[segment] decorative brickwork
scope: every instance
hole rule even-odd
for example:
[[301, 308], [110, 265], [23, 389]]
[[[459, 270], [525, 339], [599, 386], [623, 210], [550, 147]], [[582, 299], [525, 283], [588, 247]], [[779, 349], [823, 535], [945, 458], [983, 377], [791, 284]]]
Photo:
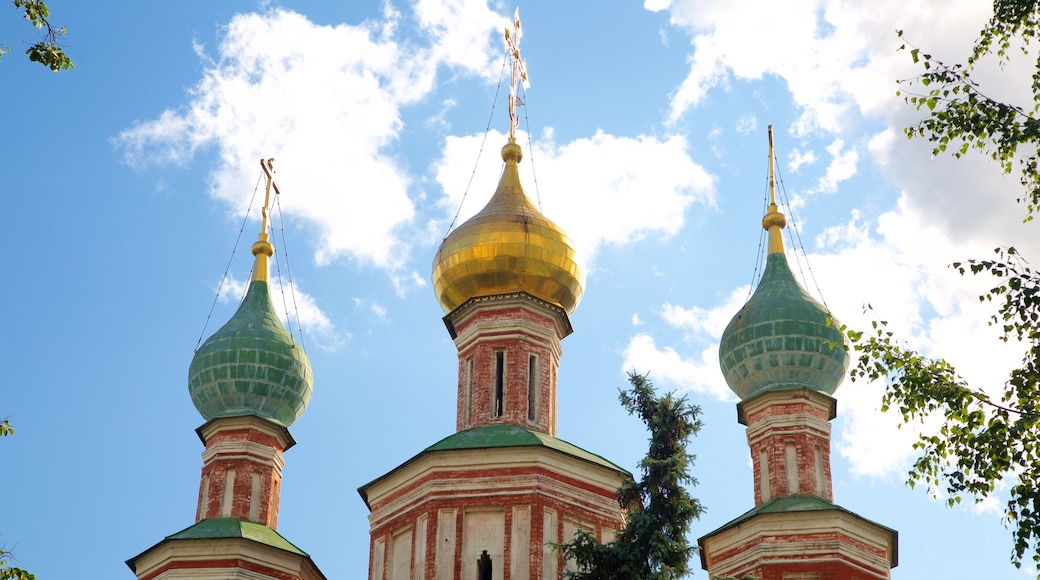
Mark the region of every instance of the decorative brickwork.
[[765, 390], [738, 403], [738, 419], [746, 426], [754, 473], [755, 508], [699, 540], [702, 567], [713, 577], [741, 577], [749, 575], [762, 580], [887, 580], [898, 561], [896, 532], [833, 504], [830, 465], [830, 420], [836, 416], [836, 401], [827, 394], [807, 387]]
[[203, 465], [196, 522], [206, 519], [227, 517], [245, 519], [276, 529], [282, 473], [284, 465], [283, 452], [294, 444], [288, 430], [269, 421], [252, 416], [216, 418], [200, 427], [198, 432], [207, 449], [203, 452]]
[[[382, 477], [358, 489], [370, 509], [370, 580], [473, 580], [482, 572], [493, 580], [562, 580], [567, 565], [546, 542], [562, 542], [579, 527], [593, 531], [601, 540], [610, 541], [622, 525], [623, 513], [615, 497], [626, 471], [608, 461], [555, 438], [557, 386], [556, 379], [563, 338], [572, 333], [566, 310], [523, 291], [470, 298], [443, 318], [458, 350], [457, 432]], [[395, 539], [411, 536], [411, 552], [402, 552]]]
[[[566, 314], [559, 308], [524, 293], [518, 293], [471, 300], [445, 317], [458, 349], [459, 367], [457, 410], [457, 432], [481, 425], [506, 423], [529, 426], [551, 435], [556, 435], [557, 370], [562, 352], [560, 342], [571, 330]], [[529, 376], [533, 367], [536, 377]]]
[[806, 388], [798, 388], [766, 392], [738, 405], [738, 414], [742, 423], [747, 425], [747, 437], [754, 471], [755, 505], [759, 506], [773, 498], [791, 495], [812, 495], [829, 501], [833, 500], [830, 471], [830, 418], [834, 417], [835, 400], [828, 395]]
[[[426, 452], [360, 490], [371, 508], [370, 580], [395, 580], [400, 558], [407, 557], [411, 567], [410, 578], [425, 580], [460, 580], [476, 577], [476, 556], [486, 551], [492, 557], [493, 580], [562, 580], [564, 567], [559, 555], [545, 548], [545, 540], [564, 541], [564, 521], [574, 521], [608, 541], [622, 525], [622, 514], [615, 497], [620, 481], [619, 470], [595, 464], [543, 447], [504, 447], [493, 449], [473, 449]], [[392, 539], [403, 530], [426, 530], [423, 535], [416, 534], [411, 554], [403, 555], [391, 551]], [[547, 578], [543, 571], [552, 570], [554, 574]], [[437, 554], [433, 559], [422, 554]]]

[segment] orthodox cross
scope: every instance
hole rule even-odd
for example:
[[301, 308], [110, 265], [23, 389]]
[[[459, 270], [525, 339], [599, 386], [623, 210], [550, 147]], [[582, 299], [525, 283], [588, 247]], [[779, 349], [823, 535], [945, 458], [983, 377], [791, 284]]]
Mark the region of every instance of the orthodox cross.
[[273, 168], [274, 158], [270, 158], [266, 160], [262, 159], [260, 161], [262, 169], [266, 176], [266, 187], [265, 200], [262, 209], [262, 219], [261, 234], [266, 234], [269, 226], [269, 221], [270, 195], [272, 186], [276, 193], [280, 195], [280, 190], [273, 176], [274, 170]]
[[520, 56], [519, 46], [522, 35], [521, 23], [519, 17], [519, 9], [517, 8], [514, 14], [512, 31], [507, 27], [504, 32], [506, 52], [511, 60], [511, 79], [508, 109], [511, 121], [509, 134], [510, 140], [515, 140], [515, 131], [519, 125], [519, 119], [515, 107], [524, 105], [517, 95], [519, 82], [525, 90], [529, 88], [525, 63]]

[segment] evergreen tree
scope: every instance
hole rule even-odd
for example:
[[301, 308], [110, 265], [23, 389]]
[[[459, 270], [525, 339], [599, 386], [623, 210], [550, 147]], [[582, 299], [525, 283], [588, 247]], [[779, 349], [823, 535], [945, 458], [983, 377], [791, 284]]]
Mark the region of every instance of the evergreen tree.
[[567, 577], [573, 580], [672, 580], [687, 576], [689, 562], [696, 550], [686, 538], [692, 520], [699, 517], [703, 510], [700, 502], [689, 494], [686, 487], [696, 485], [697, 481], [688, 472], [694, 458], [687, 450], [688, 440], [700, 430], [699, 407], [690, 405], [684, 397], [676, 397], [673, 393], [658, 398], [651, 383], [645, 376], [633, 373], [628, 376], [632, 388], [620, 393], [621, 404], [632, 414], [638, 414], [650, 432], [649, 450], [640, 464], [641, 477], [638, 482], [630, 479], [624, 482], [617, 495], [620, 506], [627, 510], [627, 523], [613, 541], [602, 545], [589, 531], [579, 530], [569, 542], [557, 546], [567, 560], [575, 562], [578, 571], [568, 572]]

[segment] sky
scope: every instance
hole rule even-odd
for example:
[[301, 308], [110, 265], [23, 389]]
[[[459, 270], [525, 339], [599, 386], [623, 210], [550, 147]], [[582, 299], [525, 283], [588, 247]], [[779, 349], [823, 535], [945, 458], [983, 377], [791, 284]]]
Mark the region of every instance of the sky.
[[[517, 5], [484, 0], [139, 2], [82, 3], [51, 0], [52, 22], [68, 27], [66, 47], [77, 68], [56, 75], [20, 57], [35, 32], [11, 9], [0, 21], [0, 41], [13, 49], [0, 64], [7, 105], [0, 117], [5, 223], [0, 240], [8, 259], [0, 283], [5, 321], [0, 417], [10, 417], [17, 434], [0, 442], [0, 543], [40, 578], [133, 578], [124, 561], [194, 523], [203, 447], [193, 430], [203, 423], [187, 393], [187, 370], [196, 346], [232, 316], [251, 265], [248, 247], [256, 238], [259, 159], [273, 157], [280, 190], [271, 234], [280, 256], [273, 276], [292, 277], [296, 309], [315, 376], [314, 399], [291, 431], [298, 444], [286, 453], [278, 532], [310, 555], [328, 578], [364, 578], [368, 568], [368, 513], [356, 490], [454, 431], [457, 358], [429, 281], [433, 254], [453, 223], [477, 213], [494, 190], [508, 126], [501, 33]], [[634, 2], [572, 0], [519, 5], [529, 83], [520, 110], [521, 180], [543, 213], [567, 231], [588, 263], [588, 283], [564, 344], [559, 379], [559, 437], [634, 471], [646, 448], [647, 432], [616, 400], [629, 371], [648, 372], [660, 391], [678, 391], [700, 406], [705, 427], [693, 441], [695, 495], [708, 508], [691, 532], [694, 540], [754, 507], [747, 441], [716, 360], [719, 334], [749, 295], [758, 264], [768, 165], [766, 127], [773, 125], [780, 187], [799, 237], [786, 240], [796, 277], [844, 323], [862, 329], [876, 315], [925, 353], [948, 358], [972, 384], [999, 389], [1024, 349], [998, 341], [978, 296], [988, 281], [960, 278], [949, 263], [990, 256], [994, 247], [1014, 244], [1027, 257], [1040, 255], [1036, 224], [1023, 224], [1017, 181], [978, 154], [933, 158], [927, 142], [906, 140], [901, 129], [922, 117], [897, 96], [897, 80], [916, 73], [896, 29], [918, 48], [949, 61], [963, 61], [991, 8], [979, 0], [798, 0], [765, 4], [751, 0], [649, 0]], [[882, 385], [845, 382], [838, 390], [831, 456], [835, 503], [899, 532], [899, 564], [892, 578], [1030, 578], [1037, 570], [1011, 566], [1012, 536], [1001, 521], [1001, 496], [948, 509], [942, 495], [905, 485], [916, 429], [879, 410]], [[1002, 70], [985, 64], [980, 77], [992, 96], [1022, 102], [1028, 96], [1029, 58], [1015, 58]]]

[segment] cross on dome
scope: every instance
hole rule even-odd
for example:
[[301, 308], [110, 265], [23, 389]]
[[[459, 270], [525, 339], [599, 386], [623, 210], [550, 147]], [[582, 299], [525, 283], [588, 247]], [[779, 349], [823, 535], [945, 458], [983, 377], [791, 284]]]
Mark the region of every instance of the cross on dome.
[[512, 30], [507, 27], [504, 31], [504, 37], [505, 49], [511, 60], [511, 77], [508, 107], [510, 118], [510, 125], [509, 136], [511, 140], [515, 139], [515, 131], [519, 126], [519, 119], [515, 107], [524, 105], [518, 95], [518, 83], [526, 90], [530, 87], [526, 70], [526, 63], [521, 59], [519, 46], [522, 35], [522, 31], [518, 7], [514, 13]]

